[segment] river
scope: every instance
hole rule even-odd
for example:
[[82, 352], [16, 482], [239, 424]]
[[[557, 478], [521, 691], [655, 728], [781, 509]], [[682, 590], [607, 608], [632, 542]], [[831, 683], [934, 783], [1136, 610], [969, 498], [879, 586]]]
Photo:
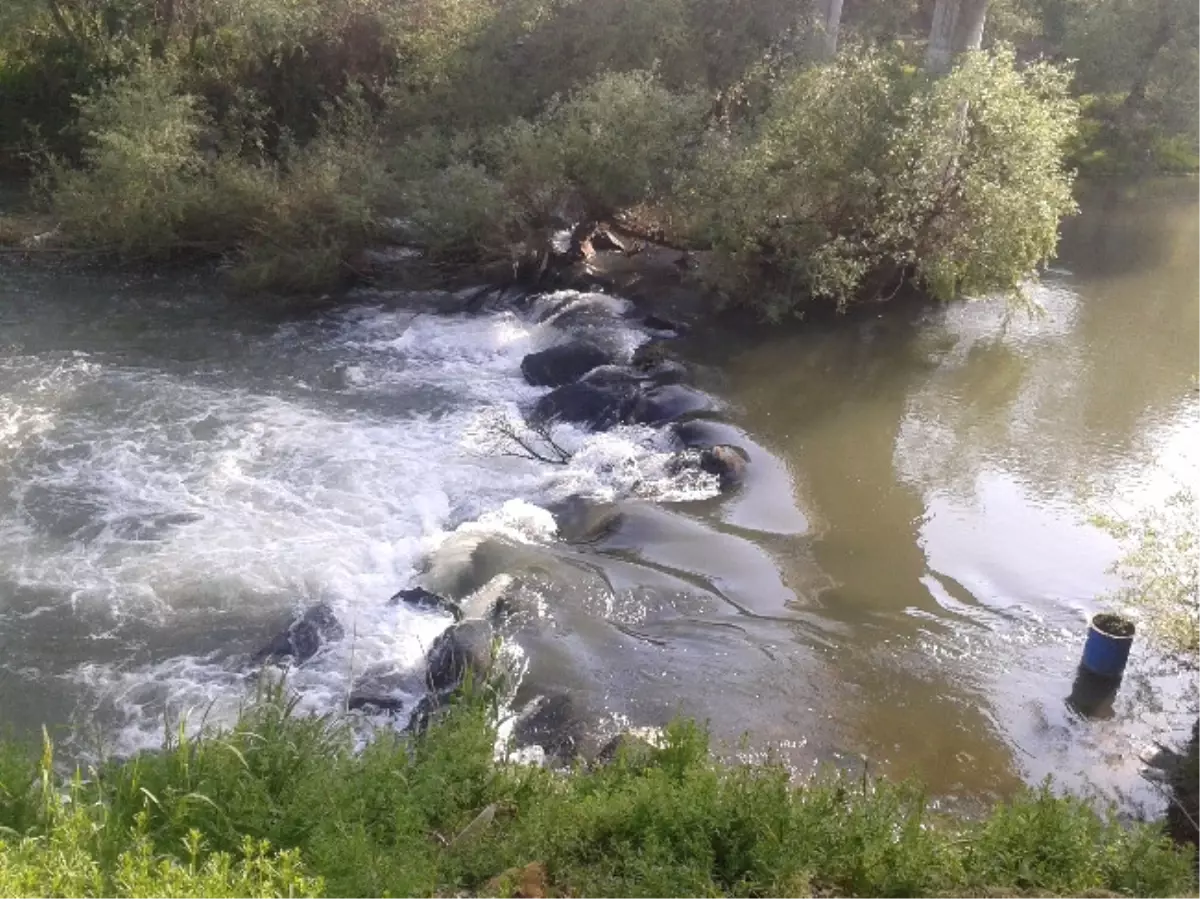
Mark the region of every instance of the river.
[[[539, 623], [517, 651], [525, 673], [516, 702], [565, 692], [594, 731], [663, 723], [678, 712], [706, 719], [730, 751], [776, 751], [800, 769], [823, 763], [922, 777], [935, 795], [970, 806], [1050, 776], [1063, 788], [1116, 800], [1130, 814], [1154, 814], [1162, 797], [1140, 774], [1139, 754], [1190, 729], [1196, 685], [1141, 641], [1110, 715], [1085, 719], [1067, 705], [1086, 621], [1115, 583], [1107, 571], [1119, 546], [1088, 520], [1094, 510], [1145, 508], [1197, 469], [1198, 214], [1194, 182], [1174, 181], [1085, 191], [1082, 215], [1065, 226], [1060, 258], [1034, 293], [1044, 312], [1031, 318], [992, 298], [938, 308], [903, 306], [829, 323], [695, 335], [677, 343], [723, 411], [712, 432], [751, 453], [748, 482], [733, 496], [672, 469], [666, 436], [646, 428], [562, 437], [577, 453], [565, 467], [489, 454], [479, 439], [480, 420], [538, 397], [519, 375], [522, 356], [582, 330], [628, 351], [646, 336], [619, 319], [620, 299], [560, 294], [527, 310], [470, 317], [415, 314], [394, 296], [367, 292], [335, 311], [290, 317], [218, 294], [203, 279], [37, 271], [8, 263], [0, 274], [0, 724], [21, 737], [47, 726], [79, 757], [156, 745], [169, 720], [228, 722], [248, 695], [247, 660], [298, 608], [328, 602], [350, 635], [289, 676], [305, 711], [336, 711], [364, 670], [416, 671], [445, 620], [385, 602], [395, 590], [441, 577], [511, 574], [538, 603]], [[585, 547], [558, 544], [545, 506], [577, 493], [620, 502], [623, 519], [613, 533]]]

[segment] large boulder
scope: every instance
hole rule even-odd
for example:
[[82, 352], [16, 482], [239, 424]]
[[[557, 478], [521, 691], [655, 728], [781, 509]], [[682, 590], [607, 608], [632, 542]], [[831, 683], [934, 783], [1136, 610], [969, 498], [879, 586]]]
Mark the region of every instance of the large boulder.
[[563, 421], [581, 425], [591, 430], [605, 430], [622, 422], [630, 413], [638, 397], [637, 386], [624, 384], [597, 385], [584, 382], [577, 382], [557, 388], [539, 399], [532, 410], [531, 419], [535, 425], [542, 425], [557, 421]]
[[421, 689], [422, 685], [419, 678], [411, 672], [400, 671], [385, 665], [369, 668], [353, 684], [347, 703], [349, 710], [362, 710], [370, 712], [385, 712], [393, 714], [403, 710], [406, 704], [406, 699]]
[[614, 361], [612, 354], [594, 344], [583, 341], [573, 341], [527, 355], [521, 363], [521, 371], [527, 382], [535, 386], [559, 387], [574, 382], [591, 370]]
[[430, 611], [450, 614], [456, 622], [463, 618], [463, 612], [457, 603], [420, 587], [415, 587], [398, 592], [389, 599], [388, 604], [393, 605], [402, 605], [417, 611]]
[[296, 665], [303, 664], [316, 655], [323, 645], [339, 641], [345, 637], [344, 628], [327, 603], [320, 603], [311, 607], [255, 654], [254, 659], [255, 664], [278, 663], [288, 658]]
[[453, 625], [436, 638], [427, 655], [427, 682], [430, 689], [441, 694], [454, 690], [470, 670], [475, 678], [485, 678], [490, 675], [493, 663], [493, 628], [489, 622], [481, 619], [468, 619]]
[[712, 399], [705, 394], [684, 386], [673, 384], [655, 388], [640, 394], [630, 406], [625, 420], [631, 423], [653, 425], [663, 424], [694, 414], [711, 411], [715, 408]]

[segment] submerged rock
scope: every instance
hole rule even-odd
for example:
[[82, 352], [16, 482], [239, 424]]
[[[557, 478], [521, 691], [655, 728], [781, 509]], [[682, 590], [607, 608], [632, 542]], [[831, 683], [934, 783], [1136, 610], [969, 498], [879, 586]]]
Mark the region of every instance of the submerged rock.
[[655, 385], [662, 386], [681, 384], [689, 379], [690, 373], [687, 367], [682, 363], [668, 359], [660, 362], [650, 367], [645, 369], [645, 379]]
[[427, 655], [427, 681], [430, 689], [442, 693], [456, 689], [469, 670], [477, 678], [485, 678], [490, 675], [493, 663], [493, 628], [489, 622], [481, 619], [469, 619], [453, 625], [436, 638]]
[[315, 656], [322, 646], [343, 639], [345, 635], [344, 628], [327, 603], [320, 603], [311, 607], [289, 625], [287, 629], [275, 637], [254, 656], [254, 664], [277, 663], [290, 657], [295, 665], [300, 665]]
[[575, 544], [595, 542], [612, 532], [619, 525], [622, 515], [616, 503], [593, 500], [579, 495], [573, 495], [562, 501], [551, 505], [548, 509], [554, 517], [558, 536], [565, 542]]
[[660, 340], [650, 340], [636, 347], [631, 358], [632, 364], [639, 369], [646, 370], [666, 361], [673, 361], [672, 355], [666, 344]]
[[626, 420], [632, 423], [652, 425], [663, 424], [690, 415], [713, 410], [714, 404], [711, 398], [696, 390], [676, 384], [653, 388], [639, 395], [629, 409]]
[[628, 415], [638, 397], [636, 385], [615, 384], [597, 385], [584, 382], [578, 382], [557, 388], [539, 399], [533, 409], [531, 417], [534, 424], [547, 424], [558, 420], [581, 425], [591, 430], [605, 430], [622, 422]]
[[578, 753], [585, 726], [585, 718], [574, 699], [568, 693], [560, 693], [542, 700], [518, 719], [513, 730], [513, 742], [520, 747], [539, 745], [545, 752], [547, 760], [553, 764], [562, 765], [570, 763]]
[[420, 587], [416, 587], [400, 591], [387, 600], [390, 605], [403, 604], [415, 610], [443, 612], [451, 615], [457, 623], [463, 618], [463, 612], [457, 603]]
[[527, 355], [521, 363], [521, 371], [527, 382], [534, 386], [559, 387], [573, 382], [597, 367], [610, 364], [614, 361], [612, 354], [594, 344], [582, 341], [573, 341]]
[[685, 335], [689, 329], [684, 325], [654, 314], [646, 315], [642, 322], [643, 326], [651, 330], [662, 332], [670, 332], [676, 335]]

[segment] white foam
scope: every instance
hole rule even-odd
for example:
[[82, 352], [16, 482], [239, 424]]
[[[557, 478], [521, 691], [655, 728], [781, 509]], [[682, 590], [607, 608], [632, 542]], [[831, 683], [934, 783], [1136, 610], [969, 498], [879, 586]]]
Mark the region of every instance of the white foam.
[[[702, 475], [669, 473], [670, 450], [663, 438], [648, 428], [626, 428], [596, 436], [565, 427], [555, 433], [575, 455], [563, 466], [490, 454], [470, 437], [481, 418], [531, 401], [542, 392], [525, 384], [518, 369], [525, 354], [571, 337], [556, 325], [567, 311], [622, 312], [626, 302], [600, 294], [565, 293], [539, 300], [534, 311], [557, 308], [547, 322], [506, 313], [478, 316], [439, 316], [381, 309], [353, 309], [316, 326], [286, 325], [259, 347], [263, 356], [318, 353], [321, 368], [260, 387], [76, 358], [50, 366], [28, 359], [6, 371], [22, 397], [0, 399], [0, 451], [18, 459], [10, 473], [14, 503], [0, 508], [0, 565], [18, 585], [58, 595], [75, 608], [99, 610], [119, 627], [130, 622], [166, 632], [185, 627], [200, 631], [231, 616], [269, 630], [296, 609], [326, 601], [345, 626], [347, 636], [288, 677], [304, 709], [325, 711], [342, 707], [355, 677], [370, 667], [415, 669], [448, 619], [386, 604], [392, 592], [414, 583], [421, 559], [448, 540], [496, 535], [533, 544], [555, 539], [553, 518], [538, 503], [576, 492], [605, 498], [633, 494], [676, 500], [710, 495], [716, 484]], [[160, 741], [164, 710], [207, 709], [208, 722], [227, 722], [247, 696], [244, 661], [218, 649], [202, 657], [178, 655], [137, 666], [93, 662], [77, 667], [69, 676], [92, 696], [86, 706], [116, 721], [125, 752]], [[607, 327], [617, 343], [631, 351], [642, 336], [613, 320]], [[341, 379], [320, 391], [332, 367]]]

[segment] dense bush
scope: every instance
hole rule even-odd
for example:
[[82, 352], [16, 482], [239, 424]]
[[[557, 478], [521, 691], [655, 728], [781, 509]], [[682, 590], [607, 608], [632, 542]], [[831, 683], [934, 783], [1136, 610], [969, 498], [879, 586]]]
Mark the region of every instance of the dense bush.
[[760, 296], [759, 283], [767, 283], [766, 310], [773, 317], [800, 310], [806, 298], [826, 298], [843, 307], [854, 300], [879, 298], [910, 281], [939, 297], [995, 290], [1017, 290], [1029, 273], [1054, 253], [1059, 219], [1072, 211], [1071, 180], [1062, 163], [1063, 147], [1071, 134], [1077, 110], [1066, 94], [1067, 80], [1062, 71], [1042, 64], [1019, 69], [1010, 50], [970, 54], [952, 74], [933, 81], [874, 51], [845, 54], [829, 66], [803, 68], [777, 89], [763, 118], [741, 132], [713, 134], [697, 168], [685, 178], [680, 199], [696, 238], [712, 246], [722, 267], [726, 291], [733, 297]]
[[330, 720], [296, 717], [276, 701], [252, 708], [233, 730], [196, 741], [178, 737], [161, 752], [105, 766], [87, 781], [76, 781], [64, 806], [45, 778], [50, 770], [12, 756], [0, 771], [0, 895], [309, 895], [441, 895], [504, 892], [515, 880], [491, 877], [534, 862], [553, 893], [581, 895], [823, 895], [1080, 895], [1108, 889], [1138, 895], [1186, 894], [1195, 887], [1190, 864], [1154, 827], [1121, 825], [1075, 800], [1054, 797], [1046, 789], [1018, 797], [979, 823], [960, 822], [932, 810], [918, 787], [829, 775], [797, 788], [783, 767], [720, 764], [710, 757], [705, 732], [683, 722], [671, 727], [661, 748], [622, 752], [613, 764], [565, 773], [494, 762], [495, 733], [481, 703], [460, 702], [420, 740], [382, 734], [357, 755], [344, 728]]
[[509, 245], [545, 228], [568, 226], [581, 219], [608, 217], [631, 205], [667, 197], [702, 129], [704, 106], [698, 95], [671, 93], [652, 72], [608, 74], [564, 98], [554, 100], [538, 118], [517, 120], [474, 139], [441, 140], [426, 134], [400, 145], [395, 168], [404, 173], [401, 206], [420, 240], [440, 255], [485, 256], [503, 252]]
[[[0, 78], [56, 78], [58, 47], [69, 61], [54, 97], [77, 91], [69, 128], [43, 179], [67, 244], [136, 259], [194, 254], [231, 256], [235, 280], [245, 288], [325, 289], [354, 272], [354, 260], [386, 217], [439, 260], [469, 263], [544, 244], [550, 230], [634, 208], [681, 243], [714, 251], [701, 267], [729, 297], [757, 306], [772, 317], [801, 311], [812, 298], [844, 306], [913, 284], [937, 296], [1013, 289], [1054, 251], [1057, 221], [1072, 209], [1062, 157], [1077, 115], [1064, 73], [1046, 64], [1019, 66], [1008, 49], [971, 55], [947, 78], [931, 79], [912, 68], [913, 48], [853, 47], [829, 64], [813, 65], [805, 32], [808, 7], [771, 2], [580, 0], [266, 0], [179, 0], [165, 6], [146, 0], [45, 0], [28, 38], [0, 42]], [[1159, 155], [1186, 164], [1186, 147], [1159, 141]], [[35, 105], [28, 106], [24, 125], [43, 125]]]
[[374, 196], [383, 189], [383, 167], [370, 119], [355, 102], [328, 111], [316, 136], [301, 147], [284, 141], [273, 156], [253, 151], [259, 143], [253, 130], [226, 131], [220, 140], [213, 140], [210, 119], [198, 97], [180, 92], [177, 75], [165, 65], [148, 62], [80, 101], [79, 121], [84, 137], [81, 165], [52, 158], [40, 181], [63, 238], [73, 245], [126, 259], [159, 259], [183, 255], [229, 254], [234, 261], [233, 276], [245, 286], [302, 290], [320, 288], [336, 280], [343, 264], [366, 243], [374, 225]]

